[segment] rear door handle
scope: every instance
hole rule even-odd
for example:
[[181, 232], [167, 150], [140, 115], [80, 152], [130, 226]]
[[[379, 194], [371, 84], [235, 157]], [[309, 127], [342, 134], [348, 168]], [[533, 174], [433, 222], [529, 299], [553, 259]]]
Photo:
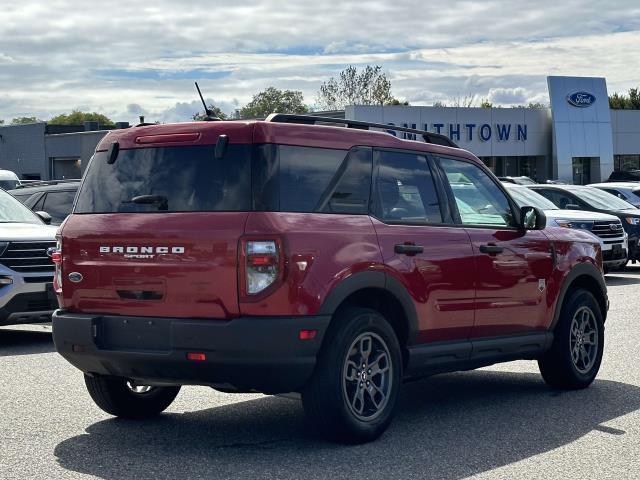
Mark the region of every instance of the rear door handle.
[[486, 245], [481, 245], [479, 248], [480, 252], [492, 255], [495, 255], [503, 252], [504, 248], [493, 244], [488, 244]]
[[422, 246], [411, 244], [396, 244], [394, 247], [394, 252], [400, 254], [411, 255], [415, 255], [419, 253], [423, 253], [424, 250]]

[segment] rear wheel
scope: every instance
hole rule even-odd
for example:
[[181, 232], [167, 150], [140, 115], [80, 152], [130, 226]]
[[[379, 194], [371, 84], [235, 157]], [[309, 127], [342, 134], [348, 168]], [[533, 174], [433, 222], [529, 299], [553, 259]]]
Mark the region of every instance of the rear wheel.
[[591, 293], [583, 289], [576, 289], [569, 296], [562, 308], [560, 319], [555, 331], [553, 344], [551, 348], [539, 361], [540, 370], [545, 381], [550, 385], [557, 388], [572, 389], [584, 388], [590, 385], [596, 377], [601, 363], [604, 347], [604, 327], [602, 313], [596, 300]]
[[381, 435], [391, 422], [401, 378], [402, 363], [399, 343], [392, 327], [377, 311], [363, 308], [350, 308], [343, 311], [333, 320], [334, 326], [328, 332], [313, 377], [302, 393], [303, 406], [309, 419], [322, 434], [330, 439], [346, 443], [363, 443], [374, 439]]
[[112, 415], [124, 418], [140, 419], [153, 417], [164, 411], [174, 400], [180, 390], [180, 386], [162, 387], [137, 385], [124, 378], [103, 376], [97, 375], [93, 376], [85, 375], [85, 383], [90, 395], [96, 404], [104, 411]]

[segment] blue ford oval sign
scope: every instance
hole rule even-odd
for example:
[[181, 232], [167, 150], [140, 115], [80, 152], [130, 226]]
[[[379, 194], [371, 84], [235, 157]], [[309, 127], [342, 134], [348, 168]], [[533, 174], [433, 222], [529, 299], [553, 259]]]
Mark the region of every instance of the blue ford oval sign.
[[583, 108], [588, 107], [595, 103], [596, 98], [593, 94], [586, 92], [576, 92], [567, 96], [567, 102], [576, 107]]

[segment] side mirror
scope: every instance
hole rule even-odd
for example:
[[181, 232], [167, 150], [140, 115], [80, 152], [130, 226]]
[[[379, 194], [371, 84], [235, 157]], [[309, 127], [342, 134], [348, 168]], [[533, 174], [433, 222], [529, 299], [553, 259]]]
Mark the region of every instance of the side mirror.
[[36, 211], [35, 213], [45, 224], [50, 225], [52, 220], [52, 218], [47, 212], [43, 211]]
[[579, 205], [575, 204], [567, 204], [566, 206], [565, 204], [565, 209], [572, 210], [581, 210], [581, 208]]
[[546, 226], [546, 217], [544, 213], [541, 209], [535, 207], [529, 206], [525, 206], [520, 208], [521, 228], [524, 230], [543, 230]]

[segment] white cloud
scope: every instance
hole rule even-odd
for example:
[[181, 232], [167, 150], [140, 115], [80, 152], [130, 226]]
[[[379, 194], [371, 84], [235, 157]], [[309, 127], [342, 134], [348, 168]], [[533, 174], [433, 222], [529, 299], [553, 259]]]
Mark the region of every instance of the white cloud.
[[77, 0], [24, 0], [4, 3], [0, 31], [0, 119], [31, 114], [44, 119], [82, 105], [111, 116], [115, 120], [137, 121], [138, 114], [126, 106], [136, 104], [149, 120], [187, 120], [199, 108], [193, 81], [198, 80], [204, 91], [229, 113], [267, 85], [302, 90], [308, 103], [312, 103], [320, 83], [349, 64], [381, 64], [389, 74], [395, 95], [418, 105], [470, 95], [529, 101], [546, 101], [546, 75], [606, 76], [610, 91], [624, 91], [639, 84], [640, 63], [631, 60], [640, 43], [640, 5], [636, 0], [606, 1], [585, 0], [547, 1], [450, 1], [445, 8], [428, 8], [422, 0], [387, 1], [327, 0], [323, 2], [250, 0], [235, 3], [211, 0], [136, 2], [113, 0], [107, 12], [88, 2]]

